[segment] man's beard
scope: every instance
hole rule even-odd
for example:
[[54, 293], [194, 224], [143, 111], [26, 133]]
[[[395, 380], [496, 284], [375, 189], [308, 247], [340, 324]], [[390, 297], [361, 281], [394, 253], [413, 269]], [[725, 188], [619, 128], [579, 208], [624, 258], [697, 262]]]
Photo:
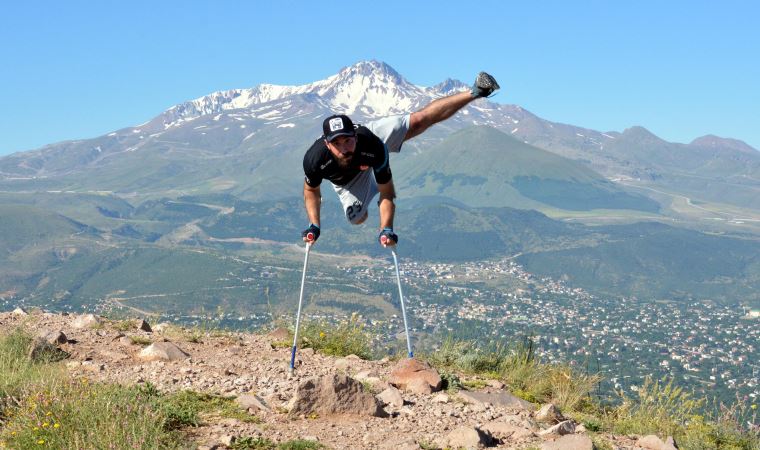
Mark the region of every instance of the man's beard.
[[351, 163], [353, 158], [353, 153], [349, 154], [344, 154], [340, 157], [336, 157], [338, 164], [341, 168], [347, 168], [351, 167]]

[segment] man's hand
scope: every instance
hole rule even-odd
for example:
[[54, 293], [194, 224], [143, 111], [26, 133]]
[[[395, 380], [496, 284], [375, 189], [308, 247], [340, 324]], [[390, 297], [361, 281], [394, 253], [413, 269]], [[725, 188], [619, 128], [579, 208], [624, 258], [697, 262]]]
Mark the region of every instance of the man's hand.
[[314, 224], [310, 224], [308, 228], [302, 232], [303, 241], [313, 243], [319, 238], [320, 232], [320, 227]]
[[381, 232], [378, 239], [380, 244], [384, 247], [395, 246], [398, 242], [398, 236], [394, 233], [392, 228], [384, 228]]

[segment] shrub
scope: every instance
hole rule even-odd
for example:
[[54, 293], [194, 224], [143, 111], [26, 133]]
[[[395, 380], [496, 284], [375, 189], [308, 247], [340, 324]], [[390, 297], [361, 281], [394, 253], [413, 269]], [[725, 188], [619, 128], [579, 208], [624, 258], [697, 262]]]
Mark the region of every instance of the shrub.
[[347, 356], [353, 354], [364, 359], [371, 359], [373, 355], [372, 346], [372, 336], [358, 320], [358, 316], [354, 313], [348, 321], [333, 325], [323, 321], [309, 323], [304, 325], [300, 341], [302, 347], [310, 347], [323, 354], [334, 356]]

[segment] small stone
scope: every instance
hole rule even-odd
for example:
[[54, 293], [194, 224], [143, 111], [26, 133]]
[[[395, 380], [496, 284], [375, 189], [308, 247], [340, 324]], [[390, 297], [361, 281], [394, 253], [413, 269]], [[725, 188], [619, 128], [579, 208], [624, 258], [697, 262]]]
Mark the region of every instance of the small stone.
[[379, 376], [375, 371], [370, 369], [366, 369], [357, 373], [354, 378], [363, 383], [368, 383], [373, 385], [378, 383], [381, 381]]
[[439, 393], [432, 398], [432, 401], [436, 403], [447, 403], [451, 400], [450, 399], [449, 395], [445, 393]]
[[162, 333], [168, 329], [171, 325], [171, 324], [164, 322], [162, 322], [152, 327], [153, 331], [158, 333]]
[[152, 333], [152, 329], [150, 325], [143, 319], [141, 319], [138, 323], [137, 328], [140, 330], [150, 333]]
[[102, 364], [91, 361], [85, 361], [81, 363], [81, 368], [90, 372], [97, 373], [105, 370], [105, 366]]
[[488, 386], [493, 388], [496, 389], [504, 389], [506, 385], [502, 382], [497, 380], [488, 380], [487, 383]]
[[665, 442], [664, 450], [678, 450], [678, 447], [673, 437], [672, 436], [668, 436]]
[[66, 335], [62, 331], [58, 330], [59, 331], [43, 331], [38, 336], [48, 343], [53, 345], [60, 344], [64, 344], [68, 342]]
[[488, 432], [495, 437], [503, 440], [507, 439], [512, 440], [522, 440], [526, 438], [530, 438], [535, 436], [532, 430], [523, 426], [512, 423], [508, 423], [500, 421], [493, 421], [486, 424], [482, 427], [483, 430]]
[[26, 316], [30, 314], [24, 309], [20, 307], [18, 307], [13, 310], [12, 314], [18, 316]]
[[588, 436], [582, 435], [565, 435], [554, 441], [546, 442], [541, 446], [541, 450], [593, 450], [594, 446], [592, 441]]
[[263, 411], [270, 411], [269, 407], [263, 399], [258, 396], [254, 394], [245, 394], [238, 396], [235, 400], [235, 402], [244, 409], [247, 410], [251, 409]]
[[101, 325], [102, 321], [99, 317], [92, 314], [86, 314], [78, 317], [72, 322], [71, 326], [78, 329], [94, 328]]
[[566, 420], [555, 425], [545, 430], [539, 432], [540, 437], [541, 436], [558, 435], [563, 436], [561, 435], [571, 434], [575, 432], [575, 427], [574, 423], [570, 420]]
[[564, 418], [557, 407], [551, 403], [543, 405], [535, 415], [535, 419], [540, 423], [556, 424], [564, 420]]
[[236, 442], [237, 438], [236, 436], [232, 435], [224, 435], [219, 438], [219, 442], [223, 445], [227, 446], [228, 447], [232, 447], [235, 442]]
[[28, 358], [32, 361], [54, 362], [69, 358], [70, 354], [62, 350], [55, 345], [47, 342], [47, 341], [41, 338], [37, 338], [30, 343], [27, 354]]
[[491, 443], [492, 438], [489, 434], [478, 429], [478, 428], [464, 426], [455, 429], [446, 436], [446, 444], [450, 447], [460, 449], [458, 448], [463, 448], [467, 450], [474, 450], [487, 446]]
[[[651, 450], [668, 450], [677, 449], [674, 442], [671, 444], [662, 441], [658, 436], [654, 435], [648, 435], [643, 437], [637, 441], [637, 445], [646, 449]], [[672, 440], [672, 436], [670, 439]]]
[[386, 405], [390, 405], [396, 407], [402, 407], [404, 402], [399, 390], [391, 386], [376, 396], [378, 399]]
[[190, 355], [171, 342], [156, 342], [147, 347], [140, 352], [138, 356], [141, 359], [145, 361], [157, 361], [161, 364], [161, 361], [173, 361], [185, 359]]
[[292, 340], [292, 336], [289, 330], [283, 327], [278, 327], [267, 334], [267, 338], [272, 342], [284, 342]]

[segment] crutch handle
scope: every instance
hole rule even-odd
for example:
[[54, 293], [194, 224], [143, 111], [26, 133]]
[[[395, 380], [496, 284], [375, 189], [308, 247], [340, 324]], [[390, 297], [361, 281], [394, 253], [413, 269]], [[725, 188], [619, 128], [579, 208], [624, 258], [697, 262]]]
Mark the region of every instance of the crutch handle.
[[315, 237], [314, 233], [310, 232], [308, 234], [307, 232], [306, 238], [309, 243], [313, 242]]
[[388, 241], [388, 237], [383, 235], [383, 236], [380, 237], [380, 241], [382, 245], [386, 245]]

